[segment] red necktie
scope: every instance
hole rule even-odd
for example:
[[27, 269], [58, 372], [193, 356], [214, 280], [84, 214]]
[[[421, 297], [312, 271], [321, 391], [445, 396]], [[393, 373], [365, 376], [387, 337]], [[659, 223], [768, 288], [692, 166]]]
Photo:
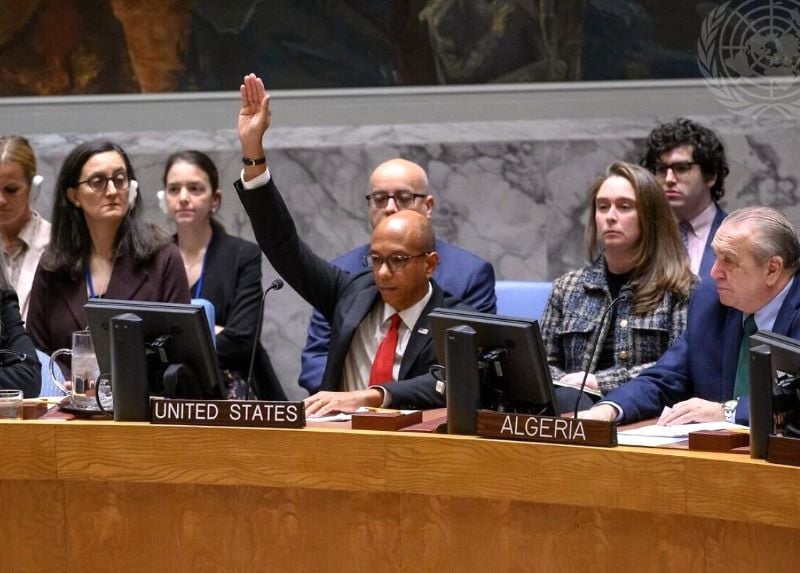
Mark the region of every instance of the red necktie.
[[393, 370], [394, 360], [398, 339], [399, 326], [402, 321], [398, 313], [391, 316], [391, 325], [386, 335], [379, 346], [371, 369], [369, 383], [370, 386], [377, 384], [389, 382], [393, 380]]

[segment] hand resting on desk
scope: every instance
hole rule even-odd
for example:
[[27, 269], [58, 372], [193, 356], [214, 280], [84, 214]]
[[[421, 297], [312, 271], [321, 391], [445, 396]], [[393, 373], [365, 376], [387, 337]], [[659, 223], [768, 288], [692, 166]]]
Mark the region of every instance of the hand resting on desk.
[[362, 406], [373, 407], [378, 407], [382, 405], [383, 399], [383, 393], [374, 387], [369, 389], [346, 392], [319, 392], [308, 397], [304, 400], [306, 416], [310, 417], [325, 416], [339, 411], [351, 412]]
[[722, 421], [724, 418], [721, 403], [710, 401], [695, 397], [675, 404], [671, 408], [665, 408], [656, 424], [663, 425], [680, 425], [695, 422], [701, 422]]

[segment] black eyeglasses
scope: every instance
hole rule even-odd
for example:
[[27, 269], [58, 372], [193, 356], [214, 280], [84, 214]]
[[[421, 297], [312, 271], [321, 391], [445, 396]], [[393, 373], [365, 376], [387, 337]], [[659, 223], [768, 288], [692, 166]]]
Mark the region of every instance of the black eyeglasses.
[[385, 263], [391, 272], [396, 272], [403, 269], [411, 259], [427, 256], [431, 252], [427, 252], [415, 255], [411, 255], [395, 254], [384, 257], [376, 253], [369, 253], [365, 255], [363, 261], [365, 266], [370, 269], [379, 269]]
[[668, 170], [672, 170], [673, 174], [677, 177], [681, 177], [687, 175], [691, 170], [693, 165], [698, 165], [699, 163], [692, 161], [681, 161], [667, 164], [663, 163], [656, 163], [654, 173], [657, 178], [665, 179], [667, 174]]
[[108, 181], [112, 181], [116, 190], [124, 190], [128, 189], [130, 182], [127, 173], [121, 172], [108, 177], [104, 175], [93, 175], [85, 180], [77, 182], [77, 185], [86, 184], [95, 192], [99, 193], [105, 191], [108, 185]]
[[385, 208], [390, 198], [394, 200], [398, 208], [402, 209], [406, 209], [411, 207], [417, 198], [423, 198], [428, 195], [416, 193], [408, 191], [398, 191], [394, 193], [380, 192], [376, 192], [366, 195], [366, 199], [370, 206], [376, 208]]

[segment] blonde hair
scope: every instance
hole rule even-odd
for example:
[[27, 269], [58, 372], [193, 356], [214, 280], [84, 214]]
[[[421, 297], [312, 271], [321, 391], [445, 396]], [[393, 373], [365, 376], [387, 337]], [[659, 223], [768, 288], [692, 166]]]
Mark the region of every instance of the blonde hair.
[[0, 164], [5, 163], [16, 163], [21, 167], [26, 180], [30, 187], [37, 170], [37, 164], [35, 155], [27, 139], [21, 136], [15, 135], [2, 135], [0, 138]]
[[640, 239], [636, 247], [636, 252], [631, 280], [633, 284], [633, 310], [635, 314], [645, 314], [657, 308], [666, 293], [673, 292], [682, 296], [689, 296], [694, 279], [688, 264], [688, 259], [677, 225], [662, 187], [651, 173], [642, 167], [624, 162], [614, 162], [589, 188], [590, 214], [586, 230], [586, 244], [589, 260], [593, 261], [599, 253], [598, 233], [595, 219], [596, 197], [602, 184], [611, 177], [622, 177], [631, 184], [635, 194], [638, 224], [640, 229]]

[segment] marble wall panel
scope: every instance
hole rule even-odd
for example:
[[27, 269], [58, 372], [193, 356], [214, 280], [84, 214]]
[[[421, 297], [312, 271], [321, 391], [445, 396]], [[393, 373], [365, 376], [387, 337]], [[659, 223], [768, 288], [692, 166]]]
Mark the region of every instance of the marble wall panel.
[[[369, 240], [365, 196], [369, 173], [379, 162], [400, 155], [425, 166], [437, 201], [433, 220], [438, 236], [477, 253], [494, 264], [498, 278], [548, 280], [586, 263], [583, 240], [586, 217], [586, 187], [605, 166], [618, 159], [637, 160], [639, 146], [657, 120], [647, 121], [594, 120], [590, 121], [534, 121], [346, 127], [281, 128], [277, 120], [265, 139], [271, 171], [294, 216], [302, 237], [323, 257], [331, 258]], [[796, 120], [716, 116], [695, 118], [716, 129], [726, 142], [731, 169], [723, 204], [728, 210], [756, 203], [776, 206], [800, 226], [800, 199], [797, 186], [800, 179], [800, 123]], [[240, 170], [238, 142], [234, 130], [107, 134], [129, 151], [136, 169], [148, 219], [169, 226], [156, 204], [155, 193], [160, 189], [164, 158], [173, 151], [193, 147], [208, 152], [217, 163], [225, 186], [220, 218], [231, 233], [252, 239], [252, 229], [231, 187]], [[310, 309], [289, 287], [269, 297], [262, 338], [291, 397], [305, 394], [296, 385], [300, 354]], [[35, 205], [47, 216], [51, 211], [53, 182], [61, 161], [74, 144], [88, 137], [80, 134], [52, 134], [31, 136], [46, 181]], [[267, 284], [277, 276], [265, 260], [264, 280]]]

